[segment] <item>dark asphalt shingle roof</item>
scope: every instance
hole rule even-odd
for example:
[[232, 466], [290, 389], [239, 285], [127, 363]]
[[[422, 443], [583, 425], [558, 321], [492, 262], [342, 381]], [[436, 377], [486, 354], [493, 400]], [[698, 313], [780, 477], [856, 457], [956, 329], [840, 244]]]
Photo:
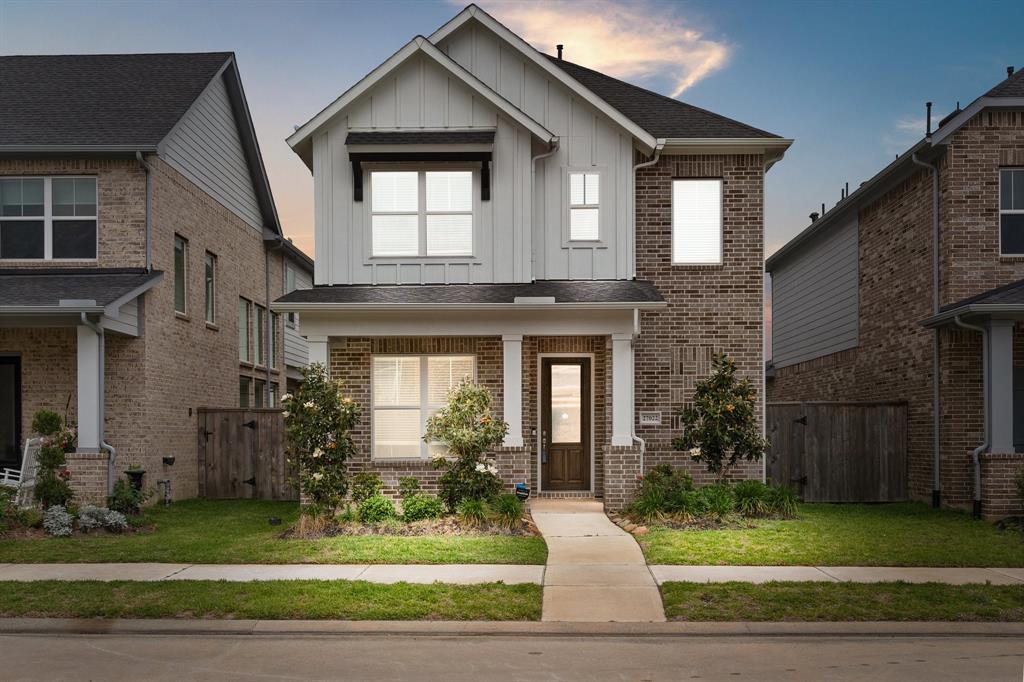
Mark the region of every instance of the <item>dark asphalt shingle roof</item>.
[[162, 276], [162, 271], [147, 272], [143, 269], [125, 268], [100, 269], [0, 269], [0, 307], [17, 306], [58, 306], [61, 300], [92, 300], [100, 307], [104, 307], [130, 292]]
[[988, 305], [992, 304], [1003, 305], [1024, 305], [1024, 279], [983, 292], [942, 307], [939, 312], [944, 312], [971, 305]]
[[352, 132], [348, 133], [345, 144], [350, 145], [447, 144], [493, 144], [495, 132], [486, 131], [398, 131], [376, 132]]
[[656, 138], [774, 138], [778, 136], [715, 113], [639, 87], [576, 64], [545, 55], [554, 64], [604, 100], [624, 115]]
[[367, 304], [512, 304], [517, 297], [554, 297], [556, 303], [658, 303], [665, 300], [651, 282], [639, 280], [567, 281], [544, 280], [531, 283], [505, 284], [392, 285], [346, 285], [324, 286], [294, 291], [277, 300], [282, 303], [344, 303]]
[[214, 53], [87, 55], [1, 56], [0, 65], [0, 145], [124, 145], [155, 146], [172, 128], [232, 54], [228, 52]]
[[1024, 97], [1024, 69], [1020, 69], [987, 92], [985, 96], [990, 97]]

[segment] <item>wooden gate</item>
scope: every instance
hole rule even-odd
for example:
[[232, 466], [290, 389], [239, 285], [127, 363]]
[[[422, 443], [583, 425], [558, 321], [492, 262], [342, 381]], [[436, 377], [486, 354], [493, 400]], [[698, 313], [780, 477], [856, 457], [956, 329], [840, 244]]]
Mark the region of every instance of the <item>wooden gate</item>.
[[237, 499], [298, 500], [298, 495], [289, 481], [291, 477], [285, 454], [285, 431], [281, 409], [235, 409], [198, 408], [199, 496], [210, 499]]
[[801, 403], [768, 403], [767, 408], [767, 433], [772, 445], [766, 457], [767, 478], [772, 482], [793, 486], [807, 502], [885, 502], [907, 500], [907, 404], [902, 402], [805, 402]]

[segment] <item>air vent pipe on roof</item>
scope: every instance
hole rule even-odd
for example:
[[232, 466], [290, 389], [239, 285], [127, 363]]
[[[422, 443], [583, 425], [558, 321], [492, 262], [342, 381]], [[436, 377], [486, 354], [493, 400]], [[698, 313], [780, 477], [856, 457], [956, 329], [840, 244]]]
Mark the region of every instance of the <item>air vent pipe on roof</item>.
[[930, 102], [926, 102], [926, 137], [931, 137], [932, 131], [932, 107], [933, 103], [929, 101]]
[[1006, 70], [1008, 78], [1013, 76], [1015, 70], [1015, 66], [1009, 65], [1011, 66], [1007, 66]]
[[817, 212], [811, 212], [809, 215], [810, 220], [813, 224], [819, 217], [819, 213]]
[[557, 59], [562, 60], [564, 44], [558, 44], [556, 45], [557, 53]]

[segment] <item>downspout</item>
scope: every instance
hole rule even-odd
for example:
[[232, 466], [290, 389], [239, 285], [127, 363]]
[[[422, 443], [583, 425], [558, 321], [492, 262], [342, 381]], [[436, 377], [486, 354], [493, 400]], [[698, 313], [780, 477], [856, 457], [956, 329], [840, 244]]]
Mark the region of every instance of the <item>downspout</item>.
[[136, 151], [136, 158], [144, 170], [146, 176], [145, 199], [145, 259], [147, 272], [151, 272], [153, 268], [151, 239], [152, 227], [151, 215], [152, 197], [152, 167], [145, 161], [141, 151]]
[[272, 346], [271, 335], [273, 331], [270, 292], [270, 252], [282, 248], [285, 240], [278, 234], [272, 240], [265, 240], [265, 328], [264, 351], [266, 355], [265, 371], [266, 375], [263, 405], [269, 408], [270, 402], [271, 372], [274, 359], [271, 355], [271, 347], [278, 351], [276, 341]]
[[[549, 142], [550, 151], [531, 157], [531, 193], [536, 192], [536, 162], [550, 157], [558, 152], [560, 145], [560, 138], [554, 137]], [[531, 249], [531, 281], [535, 280], [535, 245]]]
[[955, 323], [960, 327], [982, 333], [982, 357], [983, 397], [984, 431], [983, 443], [972, 451], [973, 477], [974, 481], [973, 502], [973, 515], [976, 519], [981, 518], [981, 474], [980, 455], [988, 449], [990, 444], [990, 366], [988, 330], [984, 327], [963, 322], [958, 314], [954, 319]]
[[633, 234], [630, 243], [631, 252], [630, 257], [630, 279], [636, 278], [636, 193], [636, 171], [640, 169], [655, 165], [659, 160], [666, 143], [665, 138], [658, 138], [656, 142], [653, 155], [650, 160], [636, 164], [633, 166], [630, 178], [632, 182], [632, 190], [629, 194], [631, 203], [630, 215], [632, 219]]
[[108, 495], [113, 492], [114, 468], [116, 466], [117, 452], [115, 448], [105, 441], [105, 334], [103, 328], [89, 320], [85, 312], [80, 315], [81, 323], [91, 329], [98, 337], [99, 356], [98, 361], [99, 402], [98, 407], [98, 427], [99, 443], [101, 448], [108, 451], [110, 455], [107, 468], [107, 491]]
[[[636, 386], [635, 363], [635, 353], [634, 353], [632, 373], [633, 375], [633, 380], [631, 388], [631, 410], [633, 414], [631, 416], [631, 436], [634, 442], [638, 443], [640, 447], [639, 456], [639, 472], [642, 477], [644, 474], [646, 444], [645, 440], [637, 435], [636, 430], [636, 415], [635, 390]], [[633, 312], [634, 319], [631, 345], [635, 346], [638, 337], [640, 332], [640, 310], [634, 307]]]
[[[939, 338], [940, 330], [936, 327], [933, 338], [932, 366], [933, 374], [932, 408], [933, 416], [933, 479], [932, 506], [937, 509], [941, 504], [940, 433], [940, 393], [939, 382], [940, 362], [939, 355], [940, 349]], [[915, 152], [911, 158], [915, 164], [931, 171], [933, 188], [932, 216], [933, 230], [932, 248], [933, 262], [933, 296], [932, 315], [939, 313], [939, 238], [940, 234], [939, 209], [939, 171], [935, 165], [921, 161]]]

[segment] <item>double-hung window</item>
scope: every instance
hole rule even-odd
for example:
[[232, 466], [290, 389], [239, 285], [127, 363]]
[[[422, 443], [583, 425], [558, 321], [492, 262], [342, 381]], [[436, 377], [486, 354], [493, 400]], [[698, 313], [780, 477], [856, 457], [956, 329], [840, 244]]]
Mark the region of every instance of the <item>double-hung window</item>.
[[573, 241], [597, 241], [600, 237], [599, 221], [600, 207], [600, 175], [596, 173], [569, 172], [569, 238]]
[[372, 358], [372, 457], [379, 459], [425, 458], [445, 453], [443, 444], [423, 442], [427, 419], [446, 404], [449, 392], [465, 379], [472, 379], [474, 371], [474, 357], [463, 355], [380, 355]]
[[265, 365], [267, 357], [266, 328], [266, 308], [257, 304], [255, 307], [256, 311], [255, 320], [256, 327], [254, 336], [255, 340], [255, 363], [259, 365]]
[[[297, 273], [295, 268], [286, 262], [285, 267], [285, 295], [297, 289]], [[297, 326], [298, 320], [298, 314], [294, 312], [288, 312], [286, 320], [288, 327], [293, 329]]]
[[1017, 256], [1024, 256], [1024, 167], [1014, 169], [1000, 169], [999, 211], [1000, 227], [1000, 255]]
[[467, 257], [473, 254], [473, 172], [469, 170], [391, 170], [370, 172], [371, 196], [371, 247], [373, 257]]
[[672, 181], [672, 263], [680, 265], [720, 265], [723, 261], [722, 179], [678, 179]]
[[21, 178], [0, 178], [0, 259], [55, 260], [95, 260], [97, 255], [97, 194], [96, 177], [25, 177]]
[[239, 345], [239, 360], [243, 362], [251, 362], [250, 344], [251, 324], [251, 305], [249, 301], [243, 298], [239, 298], [239, 305], [238, 328], [239, 337], [238, 341]]
[[179, 235], [174, 235], [174, 309], [176, 313], [187, 314], [187, 287], [188, 265], [188, 241]]
[[216, 324], [216, 255], [206, 251], [205, 258], [205, 321], [210, 324]]

